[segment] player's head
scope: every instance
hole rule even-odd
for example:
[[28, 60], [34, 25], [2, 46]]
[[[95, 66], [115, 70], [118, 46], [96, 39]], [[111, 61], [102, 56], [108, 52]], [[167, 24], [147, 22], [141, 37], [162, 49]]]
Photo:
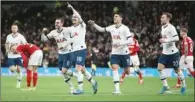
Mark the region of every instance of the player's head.
[[56, 18], [55, 23], [55, 28], [58, 29], [62, 27], [63, 27], [64, 21], [64, 19], [62, 18]]
[[73, 14], [72, 17], [72, 23], [75, 24], [79, 24], [79, 20], [77, 16], [78, 15]]
[[14, 53], [17, 53], [16, 48], [18, 47], [16, 46], [18, 45], [14, 44], [10, 46], [10, 51]]
[[183, 38], [187, 36], [188, 30], [187, 28], [181, 28], [180, 31], [180, 36]]
[[115, 13], [114, 16], [114, 22], [115, 24], [123, 22], [122, 21], [123, 17], [122, 13]]
[[12, 24], [11, 29], [12, 33], [14, 33], [14, 34], [18, 32], [18, 26], [16, 24]]
[[169, 23], [169, 22], [172, 18], [172, 14], [168, 13], [169, 12], [164, 12], [161, 16], [161, 25], [165, 25], [165, 24]]

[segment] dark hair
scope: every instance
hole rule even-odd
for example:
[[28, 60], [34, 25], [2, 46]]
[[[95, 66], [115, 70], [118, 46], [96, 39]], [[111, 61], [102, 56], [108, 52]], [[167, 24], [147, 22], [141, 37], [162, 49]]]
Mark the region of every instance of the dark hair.
[[57, 20], [61, 20], [62, 23], [64, 23], [64, 19], [62, 17], [59, 17], [55, 19]]
[[188, 29], [186, 28], [181, 28], [180, 31], [187, 33], [188, 33]]
[[14, 23], [10, 26], [19, 26], [15, 23]]
[[123, 13], [119, 12], [115, 12], [114, 15], [116, 14], [120, 16], [122, 19], [124, 17]]
[[172, 18], [172, 14], [167, 12], [163, 12], [163, 16], [164, 15], [168, 16], [166, 17], [169, 18], [170, 21]]

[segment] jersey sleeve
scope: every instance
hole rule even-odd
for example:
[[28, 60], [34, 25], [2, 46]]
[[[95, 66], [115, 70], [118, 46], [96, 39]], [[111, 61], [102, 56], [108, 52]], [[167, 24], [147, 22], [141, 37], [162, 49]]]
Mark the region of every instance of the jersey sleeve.
[[49, 39], [54, 37], [54, 30], [53, 30], [48, 34], [45, 36], [49, 38]]
[[107, 26], [109, 27], [105, 27], [105, 31], [107, 32], [111, 32], [112, 30], [112, 26]]
[[8, 44], [9, 42], [9, 34], [6, 38], [6, 42], [4, 43]]
[[178, 35], [178, 34], [175, 27], [173, 25], [170, 30], [170, 32], [172, 36], [173, 37], [179, 36]]
[[27, 42], [24, 36], [22, 34], [21, 37], [21, 43], [23, 44], [27, 43]]

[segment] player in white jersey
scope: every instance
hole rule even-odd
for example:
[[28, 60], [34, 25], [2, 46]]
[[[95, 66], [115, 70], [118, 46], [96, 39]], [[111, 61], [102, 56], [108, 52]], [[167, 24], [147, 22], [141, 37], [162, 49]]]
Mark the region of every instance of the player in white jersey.
[[84, 93], [83, 88], [83, 74], [87, 79], [91, 84], [92, 84], [94, 93], [95, 94], [97, 93], [97, 89], [98, 85], [96, 81], [93, 78], [91, 74], [85, 68], [85, 62], [87, 54], [86, 49], [85, 39], [86, 31], [86, 25], [84, 21], [82, 19], [79, 13], [68, 3], [67, 3], [69, 8], [71, 8], [73, 12], [72, 20], [73, 26], [69, 27], [71, 28], [71, 38], [74, 39], [72, 43], [72, 46], [74, 55], [73, 64], [75, 65], [77, 72], [78, 89], [74, 92], [72, 93], [78, 95], [78, 94], [82, 94]]
[[42, 41], [48, 41], [48, 39], [54, 38], [57, 44], [58, 48], [58, 64], [59, 68], [61, 71], [64, 77], [64, 81], [68, 84], [70, 89], [70, 93], [72, 94], [74, 90], [74, 86], [71, 81], [71, 76], [75, 76], [76, 78], [77, 74], [68, 69], [71, 67], [71, 66], [73, 55], [71, 47], [70, 42], [72, 42], [70, 36], [70, 32], [69, 34], [70, 29], [67, 27], [63, 27], [64, 22], [63, 18], [57, 18], [55, 21], [55, 30], [52, 30], [49, 34], [45, 35], [45, 34], [47, 30], [47, 28], [43, 28], [43, 32], [41, 36]]
[[23, 63], [22, 60], [21, 55], [17, 54], [14, 54], [14, 53], [10, 51], [10, 46], [14, 44], [18, 45], [21, 44], [27, 43], [27, 42], [23, 35], [19, 33], [18, 32], [18, 26], [15, 24], [14, 23], [11, 27], [12, 33], [7, 36], [6, 41], [5, 48], [6, 46], [6, 52], [8, 55], [8, 64], [11, 71], [12, 72], [17, 71], [18, 75], [17, 73], [17, 82], [16, 87], [19, 88], [20, 88], [21, 84], [22, 76], [22, 71], [21, 69], [23, 65], [21, 64]]
[[175, 68], [174, 69], [182, 83], [181, 93], [184, 94], [186, 89], [186, 85], [184, 76], [182, 70], [179, 69], [179, 62], [180, 56], [179, 51], [176, 46], [175, 43], [175, 42], [179, 41], [178, 33], [177, 32], [174, 26], [168, 22], [171, 20], [172, 16], [170, 13], [165, 12], [165, 13], [162, 14], [161, 19], [162, 30], [161, 33], [162, 38], [159, 40], [163, 47], [163, 50], [158, 62], [158, 69], [160, 77], [161, 81], [162, 79], [163, 87], [160, 93], [161, 94], [162, 94], [168, 90], [169, 88], [165, 75], [163, 72], [163, 69], [169, 67]]
[[115, 88], [113, 94], [120, 94], [119, 79], [119, 75], [118, 70], [120, 65], [121, 68], [126, 68], [126, 73], [131, 73], [129, 72], [130, 66], [130, 58], [129, 53], [128, 44], [131, 44], [133, 41], [132, 36], [128, 27], [122, 24], [122, 14], [118, 13], [114, 14], [114, 24], [110, 26], [103, 28], [98, 25], [93, 22], [95, 21], [89, 20], [88, 23], [94, 26], [98, 31], [103, 32], [107, 32], [111, 33], [112, 39], [112, 44], [111, 61], [111, 65], [113, 72], [113, 80]]

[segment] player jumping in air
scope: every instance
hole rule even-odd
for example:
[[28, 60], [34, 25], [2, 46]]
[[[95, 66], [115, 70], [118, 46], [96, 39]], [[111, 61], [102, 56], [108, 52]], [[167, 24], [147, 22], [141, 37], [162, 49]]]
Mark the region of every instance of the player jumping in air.
[[112, 39], [112, 44], [111, 61], [111, 65], [113, 72], [113, 80], [115, 89], [113, 93], [114, 94], [120, 94], [121, 92], [120, 93], [119, 76], [119, 71], [118, 73], [119, 66], [126, 68], [125, 71], [125, 72], [129, 74], [130, 61], [128, 45], [129, 44], [133, 42], [132, 36], [128, 27], [122, 24], [122, 18], [123, 18], [121, 13], [118, 13], [114, 14], [114, 24], [110, 26], [103, 28], [98, 25], [93, 22], [95, 21], [89, 20], [88, 23], [95, 27], [98, 31], [103, 32], [107, 32], [111, 33]]
[[91, 74], [85, 69], [85, 62], [87, 54], [86, 49], [85, 39], [86, 31], [86, 25], [84, 21], [82, 19], [79, 13], [68, 3], [67, 3], [69, 8], [71, 8], [73, 12], [72, 19], [73, 26], [69, 27], [71, 28], [71, 38], [74, 39], [72, 43], [72, 47], [74, 55], [73, 63], [76, 67], [77, 73], [78, 89], [74, 92], [73, 93], [73, 94], [78, 95], [78, 94], [82, 94], [84, 93], [83, 88], [83, 74], [92, 85], [93, 89], [93, 93], [96, 94], [97, 92], [98, 83], [93, 79]]
[[163, 50], [158, 62], [158, 69], [160, 77], [161, 80], [163, 84], [163, 88], [161, 89], [160, 94], [162, 94], [166, 92], [169, 88], [165, 75], [163, 71], [164, 68], [166, 67], [170, 67], [174, 68], [174, 69], [182, 83], [181, 93], [184, 94], [186, 89], [186, 87], [185, 78], [183, 73], [182, 70], [179, 69], [179, 60], [180, 58], [179, 51], [176, 46], [175, 43], [175, 42], [179, 41], [179, 38], [177, 32], [175, 28], [172, 24], [169, 23], [172, 17], [173, 16], [169, 13], [166, 12], [162, 14], [161, 19], [162, 30], [161, 33], [162, 38], [159, 40], [163, 47]]
[[[140, 49], [138, 41], [134, 38], [133, 37], [133, 43], [128, 45], [130, 53], [130, 58], [133, 65], [133, 68], [138, 76], [139, 76], [139, 82], [137, 83], [142, 84], [143, 84], [144, 80], [143, 82], [142, 74], [139, 67], [140, 63], [139, 58], [137, 53]], [[124, 77], [125, 79], [126, 74], [127, 73], [123, 72], [120, 80], [120, 83], [123, 83]], [[134, 34], [132, 34], [133, 36], [134, 37]]]
[[20, 54], [14, 54], [14, 53], [10, 51], [10, 46], [14, 44], [19, 45], [17, 44], [22, 44], [27, 43], [27, 42], [23, 35], [19, 33], [18, 32], [18, 26], [15, 24], [14, 23], [11, 27], [11, 29], [12, 33], [7, 36], [6, 41], [5, 48], [6, 46], [6, 52], [8, 55], [8, 64], [11, 72], [17, 71], [18, 75], [17, 73], [17, 81], [16, 88], [20, 88], [21, 87], [22, 75], [22, 69], [21, 71], [22, 65], [22, 59]]
[[49, 34], [45, 35], [45, 34], [47, 30], [47, 28], [43, 28], [43, 32], [41, 36], [42, 41], [48, 41], [48, 39], [54, 38], [57, 44], [58, 48], [58, 66], [64, 77], [64, 82], [68, 84], [70, 89], [70, 94], [72, 94], [75, 89], [74, 90], [74, 86], [71, 81], [71, 76], [75, 76], [76, 78], [77, 74], [68, 69], [71, 67], [71, 66], [73, 55], [71, 47], [70, 42], [72, 42], [71, 40], [69, 31], [70, 31], [69, 27], [63, 27], [64, 22], [63, 18], [57, 18], [55, 21], [55, 30], [52, 30]]
[[[24, 63], [28, 63], [27, 74], [27, 90], [36, 90], [36, 88], [38, 77], [37, 69], [39, 65], [40, 66], [42, 64], [43, 54], [39, 47], [36, 47], [38, 46], [32, 44], [26, 43], [27, 44], [13, 45], [11, 47], [11, 51], [14, 53], [20, 54], [21, 55], [23, 60], [24, 60]], [[31, 81], [33, 84], [33, 88], [31, 88]], [[28, 56], [29, 56], [31, 57], [28, 58]], [[29, 62], [28, 60], [29, 59]]]
[[[181, 28], [180, 30], [180, 34], [183, 39], [182, 38], [181, 51], [182, 55], [180, 60], [180, 64], [179, 64], [181, 69], [184, 70], [184, 68], [187, 68], [190, 73], [193, 77], [195, 76], [195, 72], [193, 68], [193, 59], [194, 61], [193, 54], [193, 48], [194, 44], [192, 39], [191, 38], [187, 36], [188, 30], [185, 28]], [[181, 82], [178, 76], [178, 82], [175, 87], [180, 88], [181, 86]]]

